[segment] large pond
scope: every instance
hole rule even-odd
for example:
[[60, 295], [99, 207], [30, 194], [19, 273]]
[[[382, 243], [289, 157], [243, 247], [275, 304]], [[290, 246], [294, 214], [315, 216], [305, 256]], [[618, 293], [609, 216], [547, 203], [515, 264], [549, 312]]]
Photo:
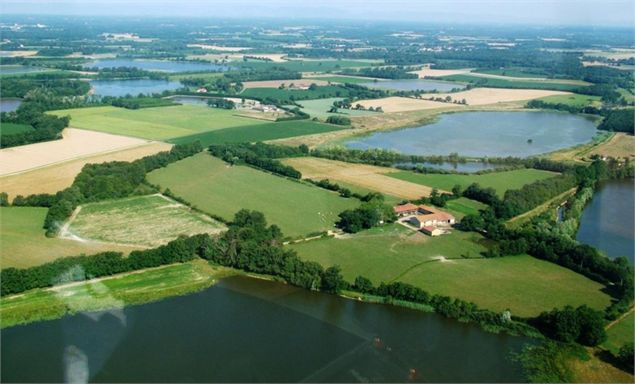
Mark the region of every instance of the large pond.
[[104, 60], [98, 60], [90, 62], [84, 64], [84, 67], [89, 68], [100, 68], [98, 69], [117, 67], [134, 67], [151, 71], [176, 72], [205, 71], [227, 71], [231, 67], [204, 62], [182, 61], [154, 60], [144, 59], [106, 59]]
[[403, 79], [401, 80], [385, 80], [373, 82], [362, 83], [358, 84], [371, 88], [404, 91], [415, 91], [413, 90], [447, 92], [456, 89], [462, 89], [466, 87], [461, 84], [457, 83], [440, 81], [419, 79]]
[[198, 105], [207, 106], [207, 101], [208, 103], [209, 98], [203, 97], [191, 96], [177, 95], [169, 98], [174, 102], [182, 104], [193, 105]]
[[90, 83], [93, 88], [96, 95], [105, 96], [112, 96], [117, 97], [129, 95], [135, 96], [140, 93], [147, 94], [160, 93], [166, 90], [174, 90], [182, 87], [181, 83], [177, 81], [158, 80], [146, 79], [138, 79], [134, 80], [91, 80]]
[[199, 293], [115, 311], [75, 315], [61, 319], [1, 330], [2, 382], [57, 382], [66, 381], [123, 382], [395, 382], [517, 382], [523, 379], [520, 368], [509, 357], [510, 351], [518, 351], [527, 339], [486, 333], [479, 328], [418, 311], [383, 305], [362, 303], [260, 280], [236, 277], [227, 279], [215, 286]]
[[409, 167], [418, 166], [429, 168], [441, 169], [441, 170], [471, 173], [499, 168], [506, 166], [503, 164], [493, 164], [489, 163], [472, 161], [462, 163], [444, 162], [439, 163], [427, 162], [420, 162], [416, 163], [408, 162], [398, 163], [394, 165], [401, 166], [405, 166]]
[[606, 182], [601, 184], [582, 214], [580, 226], [576, 237], [578, 241], [594, 246], [612, 258], [622, 256], [626, 256], [633, 264], [635, 257], [635, 222], [633, 214], [635, 210], [634, 202], [635, 196], [635, 188], [632, 179]]
[[345, 143], [348, 147], [356, 149], [381, 148], [416, 155], [446, 155], [454, 153], [470, 157], [525, 157], [549, 152], [588, 142], [595, 136], [597, 131], [593, 118], [558, 112], [461, 112], [442, 115], [436, 123], [416, 127], [377, 133], [353, 139]]
[[17, 110], [17, 108], [21, 105], [22, 101], [21, 99], [13, 98], [9, 98], [5, 99], [0, 99], [0, 112], [11, 112]]

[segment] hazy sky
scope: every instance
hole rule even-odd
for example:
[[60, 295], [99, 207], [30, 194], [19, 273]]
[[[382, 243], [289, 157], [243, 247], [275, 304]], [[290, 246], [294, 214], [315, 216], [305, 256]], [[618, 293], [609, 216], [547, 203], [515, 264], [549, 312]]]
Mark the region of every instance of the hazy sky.
[[181, 16], [258, 18], [271, 17], [313, 19], [395, 20], [449, 23], [474, 23], [562, 25], [599, 25], [634, 26], [635, 0], [423, 0], [294, 0], [130, 0], [0, 0], [0, 13], [8, 14], [105, 15], [130, 16]]

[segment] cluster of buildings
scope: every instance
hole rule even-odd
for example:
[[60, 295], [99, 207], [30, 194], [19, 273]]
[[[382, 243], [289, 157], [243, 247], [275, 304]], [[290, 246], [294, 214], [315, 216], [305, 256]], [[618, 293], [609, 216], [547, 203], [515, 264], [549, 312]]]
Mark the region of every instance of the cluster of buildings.
[[407, 203], [393, 207], [395, 214], [400, 217], [402, 222], [406, 222], [422, 232], [431, 236], [437, 236], [441, 235], [445, 232], [444, 229], [450, 228], [456, 221], [454, 216], [430, 206], [424, 205], [416, 205], [411, 203]]

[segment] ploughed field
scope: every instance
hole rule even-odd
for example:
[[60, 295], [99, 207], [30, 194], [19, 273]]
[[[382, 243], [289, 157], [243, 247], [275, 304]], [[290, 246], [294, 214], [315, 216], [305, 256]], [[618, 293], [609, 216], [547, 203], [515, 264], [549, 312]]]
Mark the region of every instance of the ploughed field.
[[525, 255], [496, 258], [482, 258], [479, 253], [486, 249], [484, 239], [478, 234], [455, 231], [451, 234], [438, 237], [430, 237], [397, 224], [361, 232], [351, 237], [314, 240], [292, 245], [301, 258], [317, 262], [325, 266], [339, 265], [346, 280], [352, 283], [358, 275], [366, 276], [376, 285], [382, 282], [402, 281], [419, 287], [431, 293], [445, 295], [471, 301], [484, 308], [496, 311], [511, 310], [512, 314], [525, 317], [536, 316], [541, 312], [568, 305], [576, 306], [586, 304], [597, 309], [603, 309], [610, 304], [610, 297], [602, 292], [602, 285], [563, 267]]
[[138, 196], [122, 199], [86, 204], [78, 208], [77, 214], [73, 216], [62, 230], [61, 237], [76, 238], [83, 240], [95, 240], [110, 243], [154, 247], [164, 244], [182, 235], [191, 235], [203, 233], [218, 233], [224, 229], [224, 225], [202, 214], [194, 212], [188, 207], [160, 194], [144, 196]]
[[197, 208], [207, 213], [219, 216], [230, 221], [236, 212], [244, 208], [263, 212], [268, 221], [279, 226], [285, 235], [295, 237], [332, 229], [339, 213], [344, 210], [356, 207], [359, 200], [342, 198], [336, 193], [297, 181], [274, 175], [245, 166], [232, 166], [206, 153], [201, 153], [152, 172], [147, 175], [148, 182], [158, 185], [163, 189], [169, 188], [173, 194], [187, 201]]

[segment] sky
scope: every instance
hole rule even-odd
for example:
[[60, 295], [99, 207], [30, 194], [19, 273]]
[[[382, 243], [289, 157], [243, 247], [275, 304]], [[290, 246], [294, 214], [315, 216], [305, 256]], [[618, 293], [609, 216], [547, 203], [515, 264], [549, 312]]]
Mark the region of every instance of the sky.
[[55, 15], [89, 15], [167, 17], [264, 18], [307, 19], [336, 19], [341, 20], [427, 22], [434, 23], [519, 24], [534, 25], [635, 26], [635, 0], [418, 0], [219, 0], [0, 0], [0, 14]]

